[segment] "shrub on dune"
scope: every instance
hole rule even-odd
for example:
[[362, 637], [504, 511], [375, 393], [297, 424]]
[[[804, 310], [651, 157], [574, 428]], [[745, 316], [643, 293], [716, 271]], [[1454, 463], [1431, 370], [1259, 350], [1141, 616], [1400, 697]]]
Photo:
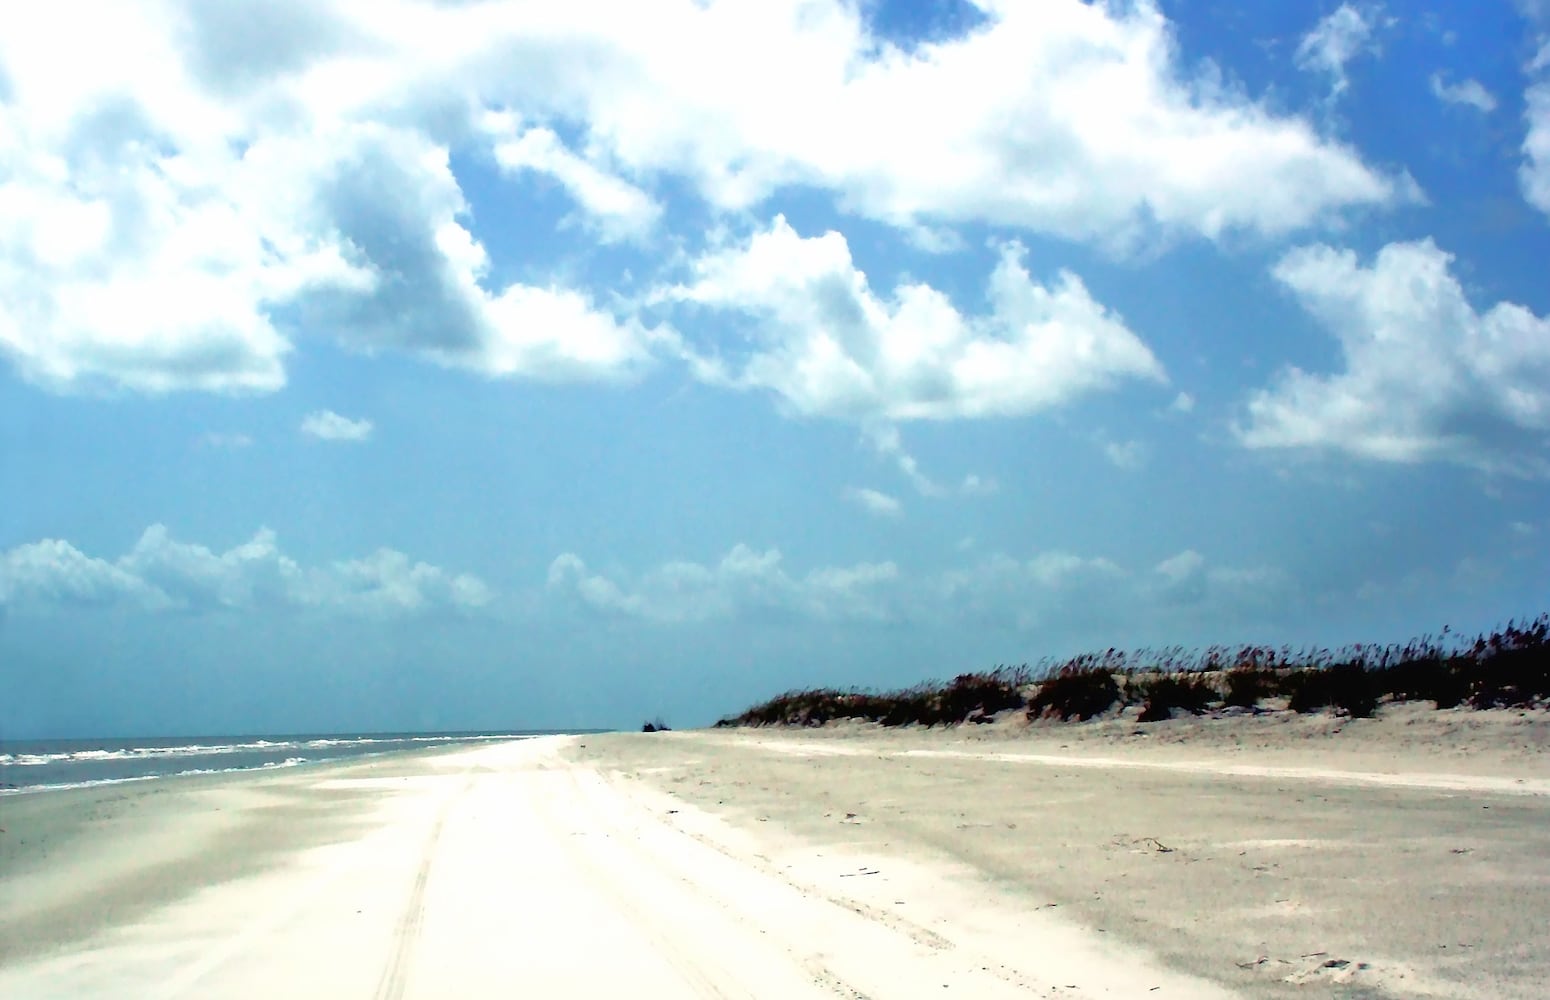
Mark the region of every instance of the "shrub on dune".
[[[1550, 614], [1523, 625], [1512, 623], [1467, 645], [1450, 642], [1446, 627], [1440, 640], [1427, 636], [1404, 645], [1353, 646], [1340, 650], [1213, 646], [1196, 653], [1177, 647], [1128, 653], [1114, 649], [1058, 661], [1042, 661], [1037, 668], [999, 666], [993, 670], [958, 674], [950, 683], [928, 682], [889, 692], [824, 688], [787, 692], [716, 725], [819, 725], [840, 719], [863, 720], [885, 725], [944, 725], [989, 721], [1001, 712], [1026, 707], [1027, 717], [1084, 721], [1100, 717], [1118, 705], [1141, 704], [1140, 722], [1162, 720], [1180, 711], [1199, 714], [1219, 705], [1257, 709], [1265, 699], [1286, 695], [1290, 709], [1303, 714], [1332, 709], [1360, 719], [1374, 715], [1380, 702], [1434, 701], [1438, 707], [1507, 708], [1550, 707]], [[646, 724], [646, 731], [668, 728], [659, 722]]]
[[1550, 615], [1543, 615], [1527, 625], [1519, 626], [1511, 622], [1502, 630], [1477, 640], [1471, 651], [1474, 660], [1468, 699], [1473, 708], [1531, 707], [1550, 701]]
[[1284, 680], [1290, 693], [1289, 708], [1297, 713], [1308, 713], [1327, 708], [1334, 708], [1345, 712], [1354, 718], [1370, 718], [1377, 709], [1377, 699], [1371, 677], [1360, 659], [1333, 664], [1321, 669], [1309, 669], [1296, 671]]
[[945, 723], [961, 722], [969, 719], [982, 720], [1008, 709], [1022, 708], [1026, 704], [1022, 689], [1031, 681], [1026, 667], [1017, 668], [999, 667], [989, 672], [959, 674], [941, 693], [935, 715], [937, 721]]
[[1029, 703], [1028, 714], [1030, 718], [1039, 718], [1055, 715], [1065, 721], [1091, 719], [1106, 712], [1121, 700], [1121, 692], [1113, 672], [1103, 668], [1068, 667], [1041, 684], [1036, 695]]
[[1162, 721], [1171, 718], [1175, 710], [1196, 714], [1206, 711], [1218, 697], [1217, 693], [1202, 677], [1184, 675], [1163, 677], [1144, 685], [1145, 700], [1138, 721], [1143, 722]]
[[1226, 693], [1224, 705], [1243, 708], [1256, 708], [1260, 701], [1275, 694], [1277, 690], [1276, 676], [1268, 671], [1252, 667], [1239, 667], [1225, 673]]

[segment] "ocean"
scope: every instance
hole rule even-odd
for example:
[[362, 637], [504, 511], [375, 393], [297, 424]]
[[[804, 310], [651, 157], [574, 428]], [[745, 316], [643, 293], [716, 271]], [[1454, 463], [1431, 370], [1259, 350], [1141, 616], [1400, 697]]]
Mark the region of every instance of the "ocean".
[[434, 746], [552, 735], [553, 731], [515, 731], [504, 733], [478, 732], [278, 735], [230, 737], [0, 740], [0, 795], [131, 781], [142, 781], [172, 775], [280, 768]]

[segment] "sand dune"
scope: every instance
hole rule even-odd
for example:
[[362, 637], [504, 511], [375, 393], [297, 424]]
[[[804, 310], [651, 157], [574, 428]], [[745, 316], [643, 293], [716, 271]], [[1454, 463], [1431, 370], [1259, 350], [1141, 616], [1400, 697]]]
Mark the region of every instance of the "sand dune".
[[1254, 750], [1223, 749], [1219, 733], [1176, 745], [1128, 746], [1106, 730], [893, 732], [843, 727], [817, 732], [713, 732], [551, 738], [291, 771], [7, 797], [0, 807], [0, 995], [11, 997], [872, 997], [1537, 997], [1550, 972], [1542, 931], [1550, 922], [1550, 784], [1535, 747], [1479, 737], [1480, 753], [1374, 766], [1395, 735]]

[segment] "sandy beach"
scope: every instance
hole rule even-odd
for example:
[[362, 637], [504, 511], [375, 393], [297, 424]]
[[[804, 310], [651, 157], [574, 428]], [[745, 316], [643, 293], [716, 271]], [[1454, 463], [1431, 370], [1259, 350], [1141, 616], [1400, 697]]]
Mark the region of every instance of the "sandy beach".
[[1550, 976], [1550, 730], [1542, 716], [1397, 708], [1376, 720], [1293, 717], [1038, 727], [1013, 724], [889, 732], [866, 726], [544, 738], [266, 773], [211, 775], [0, 798], [0, 994], [9, 997], [872, 997], [1539, 997]]

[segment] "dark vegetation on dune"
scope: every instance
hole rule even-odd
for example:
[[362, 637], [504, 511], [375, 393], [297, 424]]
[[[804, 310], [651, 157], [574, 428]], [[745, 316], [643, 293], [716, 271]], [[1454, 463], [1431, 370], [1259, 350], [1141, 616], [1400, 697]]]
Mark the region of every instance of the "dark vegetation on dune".
[[948, 683], [928, 682], [895, 691], [823, 688], [791, 691], [718, 722], [717, 726], [818, 725], [835, 720], [864, 720], [889, 726], [986, 722], [1008, 710], [1024, 711], [1030, 719], [1089, 720], [1139, 705], [1138, 722], [1159, 721], [1183, 714], [1260, 712], [1268, 701], [1283, 700], [1287, 709], [1304, 714], [1328, 709], [1358, 719], [1372, 716], [1384, 703], [1430, 701], [1438, 708], [1550, 708], [1550, 613], [1521, 625], [1514, 622], [1468, 642], [1448, 632], [1386, 647], [1357, 645], [1337, 650], [1218, 646], [1195, 652], [1178, 648], [1085, 654], [1067, 660], [961, 674]]

